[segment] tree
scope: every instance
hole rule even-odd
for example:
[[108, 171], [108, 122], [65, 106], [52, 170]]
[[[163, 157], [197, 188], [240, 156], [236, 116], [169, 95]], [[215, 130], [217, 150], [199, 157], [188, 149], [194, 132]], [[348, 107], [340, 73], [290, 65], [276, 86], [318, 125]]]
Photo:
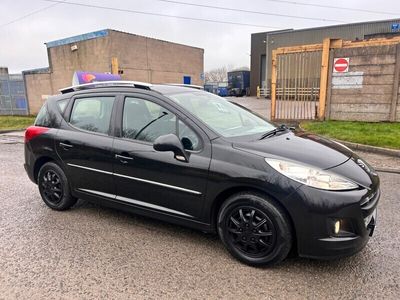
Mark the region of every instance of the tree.
[[227, 81], [227, 71], [228, 73], [226, 66], [224, 66], [222, 67], [213, 69], [209, 71], [205, 72], [205, 81], [208, 82], [222, 82]]
[[245, 66], [237, 68], [236, 67], [235, 69], [233, 65], [227, 65], [229, 66], [224, 66], [219, 68], [215, 68], [211, 70], [205, 72], [205, 82], [224, 82], [228, 81], [227, 73], [231, 71], [240, 70], [249, 70], [249, 67]]

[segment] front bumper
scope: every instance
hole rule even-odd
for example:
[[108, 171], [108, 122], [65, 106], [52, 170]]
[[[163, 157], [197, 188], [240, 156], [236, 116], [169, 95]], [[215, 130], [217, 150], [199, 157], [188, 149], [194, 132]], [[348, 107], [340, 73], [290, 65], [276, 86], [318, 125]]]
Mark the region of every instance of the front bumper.
[[331, 236], [324, 238], [320, 238], [316, 243], [319, 253], [317, 252], [312, 255], [305, 255], [312, 258], [316, 258], [333, 259], [345, 256], [349, 256], [358, 252], [363, 249], [369, 240], [369, 237], [372, 236], [376, 225], [376, 210], [375, 210], [371, 219], [366, 225], [366, 233], [358, 234], [354, 234], [340, 233], [336, 236]]
[[[301, 186], [297, 191], [296, 195], [292, 195], [290, 202], [296, 206], [291, 209], [291, 214], [293, 219], [296, 231], [298, 252], [299, 256], [322, 259], [333, 259], [354, 254], [364, 248], [374, 231], [376, 224], [376, 219], [377, 205], [380, 197], [379, 182], [373, 188], [350, 191], [328, 191], [320, 190], [306, 186]], [[340, 231], [336, 233], [334, 225], [338, 220], [340, 224]]]

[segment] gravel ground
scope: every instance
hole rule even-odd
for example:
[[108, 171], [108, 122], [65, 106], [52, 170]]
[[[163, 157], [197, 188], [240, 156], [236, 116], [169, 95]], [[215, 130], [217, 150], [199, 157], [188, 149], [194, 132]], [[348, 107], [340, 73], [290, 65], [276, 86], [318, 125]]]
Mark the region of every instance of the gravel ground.
[[223, 299], [242, 298], [288, 298], [365, 299], [378, 298], [397, 299], [400, 294], [400, 219], [398, 213], [400, 209], [400, 175], [381, 173], [382, 195], [379, 207], [378, 226], [373, 237], [363, 251], [351, 257], [333, 261], [319, 261], [297, 258], [289, 258], [280, 265], [270, 269], [249, 267], [238, 262], [230, 256], [216, 237], [181, 227], [109, 209], [81, 201], [73, 209], [66, 212], [56, 212], [47, 208], [40, 198], [37, 188], [27, 177], [23, 169], [23, 144], [18, 143], [0, 143], [0, 299], [39, 299], [50, 298], [73, 299], [82, 298], [87, 299], [110, 298], [116, 299], [197, 298]]

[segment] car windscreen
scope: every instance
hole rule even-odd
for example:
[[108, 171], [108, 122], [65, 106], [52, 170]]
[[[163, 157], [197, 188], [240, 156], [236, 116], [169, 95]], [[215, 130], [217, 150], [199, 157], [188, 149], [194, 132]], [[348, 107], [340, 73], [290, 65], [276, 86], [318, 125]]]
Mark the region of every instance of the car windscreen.
[[265, 120], [245, 109], [228, 101], [223, 98], [207, 92], [201, 91], [189, 91], [184, 93], [169, 94], [168, 97], [190, 112], [219, 134], [225, 137], [236, 137], [248, 135], [261, 134], [271, 130], [276, 127]]

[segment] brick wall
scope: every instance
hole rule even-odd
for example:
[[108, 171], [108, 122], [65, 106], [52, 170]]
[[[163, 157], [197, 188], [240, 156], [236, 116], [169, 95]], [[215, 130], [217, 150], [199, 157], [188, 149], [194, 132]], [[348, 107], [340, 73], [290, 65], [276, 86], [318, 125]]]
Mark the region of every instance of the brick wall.
[[[76, 43], [69, 44], [61, 46], [49, 48], [48, 51], [49, 61], [51, 72], [51, 77], [53, 88], [53, 93], [57, 93], [59, 89], [72, 85], [72, 77], [75, 71], [109, 72], [111, 71], [111, 60], [109, 59], [110, 45], [111, 41], [109, 36], [105, 36]], [[71, 45], [73, 45], [76, 44], [78, 48], [76, 51], [71, 51]]]
[[[202, 49], [126, 33], [109, 30], [109, 35], [64, 45], [48, 48], [49, 68], [48, 72], [25, 72], [24, 77], [27, 93], [27, 97], [31, 114], [37, 114], [44, 100], [45, 96], [57, 94], [59, 89], [71, 85], [74, 72], [80, 70], [98, 72], [111, 72], [111, 57], [118, 57], [119, 67], [123, 72], [122, 79], [156, 83], [183, 83], [183, 76], [191, 76], [193, 84], [202, 85], [203, 83], [200, 77], [203, 72], [204, 61], [203, 63], [204, 50]], [[74, 51], [70, 50], [72, 45], [77, 45], [78, 49]]]
[[50, 71], [49, 73], [28, 74], [24, 74], [24, 78], [27, 95], [29, 110], [29, 114], [37, 114], [45, 101], [46, 96], [53, 94]]
[[110, 36], [112, 39], [111, 56], [117, 57], [119, 62], [119, 68], [123, 70], [123, 79], [128, 80], [135, 80], [156, 83], [183, 83], [183, 76], [190, 76], [193, 84], [200, 85], [204, 84], [200, 77], [203, 72], [204, 61], [203, 63], [204, 50], [202, 49], [155, 39], [115, 31], [111, 31]]

